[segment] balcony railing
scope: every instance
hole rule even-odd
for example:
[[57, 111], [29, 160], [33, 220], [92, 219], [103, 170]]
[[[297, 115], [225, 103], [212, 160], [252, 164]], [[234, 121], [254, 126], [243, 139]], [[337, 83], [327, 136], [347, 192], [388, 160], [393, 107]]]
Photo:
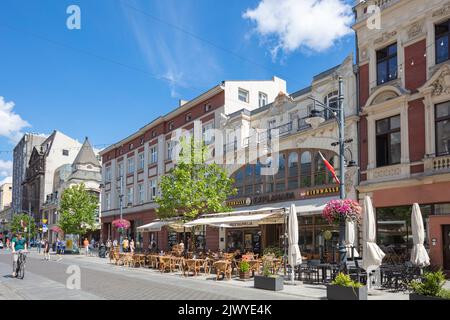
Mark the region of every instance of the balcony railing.
[[273, 138], [275, 135], [275, 130], [278, 130], [278, 136], [281, 136], [290, 133], [292, 130], [292, 121], [290, 122], [285, 124], [274, 128], [271, 128], [269, 132], [269, 139]]
[[439, 172], [444, 171], [450, 171], [450, 155], [448, 155], [439, 157], [433, 159], [433, 167], [432, 165], [433, 171]]
[[306, 119], [309, 117], [304, 117], [306, 118], [299, 118], [298, 121], [298, 131], [301, 131], [306, 130], [312, 127], [311, 126], [311, 125], [307, 123], [306, 124]]

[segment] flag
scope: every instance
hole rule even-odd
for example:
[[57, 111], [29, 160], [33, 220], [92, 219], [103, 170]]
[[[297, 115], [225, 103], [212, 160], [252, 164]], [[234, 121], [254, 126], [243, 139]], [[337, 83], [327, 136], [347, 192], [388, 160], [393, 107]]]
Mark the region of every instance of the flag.
[[337, 184], [340, 184], [340, 180], [338, 178], [336, 174], [336, 172], [334, 168], [324, 157], [320, 151], [319, 152], [319, 153], [325, 165], [332, 175]]

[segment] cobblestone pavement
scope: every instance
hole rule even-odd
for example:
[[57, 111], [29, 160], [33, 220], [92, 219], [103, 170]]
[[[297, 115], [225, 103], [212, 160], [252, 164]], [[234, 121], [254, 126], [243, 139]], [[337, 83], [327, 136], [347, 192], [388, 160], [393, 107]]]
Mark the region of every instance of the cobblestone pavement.
[[[21, 280], [11, 278], [11, 254], [3, 249], [0, 255], [0, 292], [2, 291], [14, 299], [115, 299], [146, 300], [151, 299], [174, 300], [275, 300], [302, 299], [314, 299], [314, 297], [307, 297], [286, 293], [263, 291], [248, 287], [238, 287], [216, 281], [214, 276], [209, 277], [208, 280], [186, 279], [179, 275], [165, 274], [146, 269], [133, 269], [115, 266], [108, 263], [106, 259], [101, 259], [93, 257], [73, 256], [65, 256], [59, 261], [45, 261], [36, 253], [30, 253], [27, 260], [25, 279]], [[81, 290], [70, 290], [66, 288], [66, 281], [70, 275], [65, 272], [70, 265], [76, 265], [80, 267], [81, 273]], [[57, 258], [53, 255], [52, 260]]]

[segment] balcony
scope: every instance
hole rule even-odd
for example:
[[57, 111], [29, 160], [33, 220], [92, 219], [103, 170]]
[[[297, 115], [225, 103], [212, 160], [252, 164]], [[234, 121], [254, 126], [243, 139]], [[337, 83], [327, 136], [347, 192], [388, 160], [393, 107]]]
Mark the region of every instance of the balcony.
[[298, 125], [297, 130], [299, 131], [303, 131], [311, 128], [311, 125], [306, 122], [306, 119], [309, 117], [305, 117], [303, 118], [299, 118], [298, 121]]
[[[292, 130], [292, 121], [286, 124], [273, 128], [270, 129], [268, 138], [271, 139], [276, 136], [283, 136], [289, 134]], [[276, 135], [276, 130], [278, 130], [278, 135]]]
[[429, 158], [425, 160], [425, 169], [427, 173], [432, 174], [450, 173], [450, 154], [448, 155], [441, 156]]

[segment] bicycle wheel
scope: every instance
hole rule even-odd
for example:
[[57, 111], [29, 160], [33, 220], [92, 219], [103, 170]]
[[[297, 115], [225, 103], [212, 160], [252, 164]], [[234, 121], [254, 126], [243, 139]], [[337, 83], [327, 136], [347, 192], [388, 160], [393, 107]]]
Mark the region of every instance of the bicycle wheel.
[[25, 258], [23, 257], [18, 259], [20, 260], [20, 261], [19, 265], [17, 278], [18, 277], [19, 279], [23, 279], [25, 274]]

